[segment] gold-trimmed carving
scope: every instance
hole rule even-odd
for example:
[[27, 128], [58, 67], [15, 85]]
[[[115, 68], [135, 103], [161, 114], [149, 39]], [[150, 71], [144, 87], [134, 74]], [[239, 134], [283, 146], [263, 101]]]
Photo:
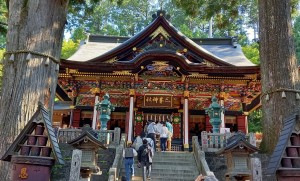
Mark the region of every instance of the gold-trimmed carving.
[[209, 61], [205, 60], [204, 60], [203, 64], [209, 67], [214, 67], [217, 66], [213, 63]]
[[67, 69], [66, 72], [67, 74], [74, 73], [78, 73], [78, 69]]
[[167, 61], [153, 61], [153, 64], [151, 65], [156, 66], [168, 66], [169, 65]]
[[166, 39], [170, 39], [168, 38], [171, 37], [167, 32], [162, 26], [160, 26], [149, 36], [153, 38], [150, 39], [154, 39], [157, 35], [162, 34]]
[[104, 61], [104, 63], [115, 63], [117, 61], [117, 57], [114, 57], [108, 60]]
[[101, 88], [94, 88], [90, 89], [90, 92], [93, 94], [99, 94], [101, 92], [100, 89]]
[[189, 91], [184, 91], [184, 96], [185, 98], [189, 98]]
[[135, 94], [135, 90], [133, 89], [129, 89], [129, 94], [130, 96], [134, 96]]
[[131, 72], [126, 70], [122, 70], [124, 71], [113, 71], [113, 74], [116, 75], [116, 74], [119, 75], [131, 75]]

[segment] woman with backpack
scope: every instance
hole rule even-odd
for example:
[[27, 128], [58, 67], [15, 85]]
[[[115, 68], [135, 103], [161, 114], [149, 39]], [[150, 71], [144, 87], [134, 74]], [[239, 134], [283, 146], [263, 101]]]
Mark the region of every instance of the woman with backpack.
[[153, 155], [151, 147], [149, 145], [147, 140], [145, 139], [143, 139], [143, 145], [139, 148], [138, 153], [138, 167], [142, 167], [143, 181], [145, 181], [148, 179], [146, 178], [151, 179], [151, 175], [152, 159]]

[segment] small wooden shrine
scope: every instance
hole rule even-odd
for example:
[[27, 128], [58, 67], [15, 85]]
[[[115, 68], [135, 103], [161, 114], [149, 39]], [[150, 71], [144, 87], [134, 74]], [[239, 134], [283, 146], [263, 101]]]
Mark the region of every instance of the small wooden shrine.
[[50, 180], [51, 168], [56, 161], [60, 164], [65, 164], [60, 151], [55, 133], [51, 123], [50, 116], [47, 110], [41, 105], [39, 105], [38, 109], [24, 128], [13, 143], [9, 148], [1, 159], [1, 160], [10, 162], [13, 164], [11, 172], [12, 172], [11, 177], [12, 181], [41, 181]]
[[80, 172], [82, 178], [88, 178], [90, 177], [92, 173], [98, 173], [100, 172], [100, 168], [98, 167], [96, 163], [97, 159], [97, 155], [99, 148], [106, 149], [108, 148], [97, 139], [98, 135], [89, 125], [85, 125], [82, 130], [82, 134], [76, 138], [67, 143], [73, 146], [73, 147], [82, 151], [81, 165]]
[[153, 20], [146, 28], [131, 38], [125, 37], [89, 35], [87, 40], [78, 50], [75, 54], [66, 60], [62, 60], [59, 73], [58, 84], [56, 92], [59, 99], [70, 104], [63, 108], [62, 104], [56, 104], [53, 118], [54, 124], [60, 127], [81, 127], [85, 124], [89, 124], [96, 130], [99, 124], [97, 111], [94, 106], [105, 93], [109, 93], [111, 102], [115, 106], [115, 110], [111, 115], [111, 119], [108, 123], [107, 128], [121, 127], [122, 132], [128, 133], [129, 143], [133, 137], [139, 134], [148, 120], [163, 121], [171, 119], [174, 130], [173, 139], [182, 140], [184, 145], [188, 147], [188, 141], [192, 136], [199, 135], [204, 130], [209, 131], [213, 128], [209, 122], [209, 117], [205, 114], [205, 110], [211, 103], [211, 97], [216, 96], [225, 110], [225, 114], [221, 115], [224, 122], [223, 126], [229, 128], [233, 131], [241, 130], [247, 133], [247, 114], [260, 106], [260, 94], [261, 90], [260, 77], [260, 68], [249, 61], [243, 54], [240, 46], [236, 42], [235, 38], [201, 38], [190, 39], [178, 31], [165, 17], [165, 11], [158, 11]]
[[270, 159], [266, 173], [266, 174], [271, 175], [276, 175], [278, 181], [289, 181], [300, 180], [300, 126], [299, 113], [292, 115], [284, 121], [284, 125], [279, 138], [278, 142]]
[[251, 180], [251, 176], [252, 174], [251, 169], [250, 158], [250, 154], [251, 154], [258, 151], [259, 149], [248, 142], [245, 137], [245, 134], [241, 132], [238, 132], [235, 134], [227, 140], [227, 145], [216, 153], [219, 154], [223, 154], [226, 160], [227, 170], [225, 175], [226, 181], [242, 181]]

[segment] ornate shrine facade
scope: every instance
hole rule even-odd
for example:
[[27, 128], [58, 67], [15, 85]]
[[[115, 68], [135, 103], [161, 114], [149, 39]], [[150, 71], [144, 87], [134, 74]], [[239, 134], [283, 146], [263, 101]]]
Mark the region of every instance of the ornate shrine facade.
[[223, 117], [224, 125], [234, 131], [240, 130], [247, 132], [247, 114], [260, 106], [260, 95], [261, 89], [259, 68], [244, 57], [240, 47], [233, 38], [189, 39], [173, 27], [165, 17], [164, 12], [160, 11], [150, 25], [136, 35], [130, 38], [122, 37], [113, 37], [90, 35], [85, 43], [81, 45], [77, 52], [67, 60], [62, 60], [57, 89], [57, 97], [62, 101], [69, 101], [70, 105], [64, 110], [56, 106], [53, 118], [55, 126], [80, 127], [87, 123], [97, 129], [100, 125], [97, 119], [97, 113], [94, 107], [95, 102], [101, 101], [104, 94], [109, 93], [111, 103], [117, 108], [112, 112], [111, 119], [108, 123], [108, 129], [119, 127], [128, 134], [129, 141], [141, 132], [147, 120], [154, 120], [163, 121], [170, 118], [174, 128], [174, 138], [182, 141], [185, 147], [188, 147], [188, 140], [195, 135], [199, 136], [202, 130], [210, 131], [212, 127], [209, 122], [209, 118], [205, 111], [211, 102], [211, 97], [215, 95], [225, 110]]

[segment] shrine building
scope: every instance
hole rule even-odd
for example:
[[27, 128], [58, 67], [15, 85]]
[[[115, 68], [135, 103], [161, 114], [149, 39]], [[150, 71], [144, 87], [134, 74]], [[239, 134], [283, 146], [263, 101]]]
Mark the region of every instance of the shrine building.
[[261, 85], [260, 80], [260, 68], [249, 61], [245, 56], [234, 38], [198, 38], [190, 39], [177, 30], [165, 17], [163, 11], [159, 11], [152, 22], [142, 31], [130, 38], [124, 37], [89, 35], [85, 43], [80, 46], [76, 53], [66, 60], [62, 60], [61, 63], [56, 94], [60, 101], [54, 106], [53, 125], [59, 127], [81, 127], [85, 124], [89, 124], [96, 130], [101, 126], [97, 118], [98, 114], [94, 106], [97, 102], [102, 100], [105, 93], [109, 94], [111, 103], [116, 107], [111, 115], [111, 119], [108, 123], [108, 129], [119, 127], [128, 134], [128, 141], [132, 140], [134, 136], [139, 135], [148, 120], [163, 121], [170, 119], [173, 125], [174, 133], [173, 138], [179, 140], [186, 149], [192, 136], [200, 136], [201, 131], [210, 131], [212, 127], [205, 109], [210, 105], [212, 96], [217, 96], [220, 105], [226, 109], [222, 115], [223, 125], [233, 131], [241, 130], [247, 134], [247, 115], [260, 106]]

